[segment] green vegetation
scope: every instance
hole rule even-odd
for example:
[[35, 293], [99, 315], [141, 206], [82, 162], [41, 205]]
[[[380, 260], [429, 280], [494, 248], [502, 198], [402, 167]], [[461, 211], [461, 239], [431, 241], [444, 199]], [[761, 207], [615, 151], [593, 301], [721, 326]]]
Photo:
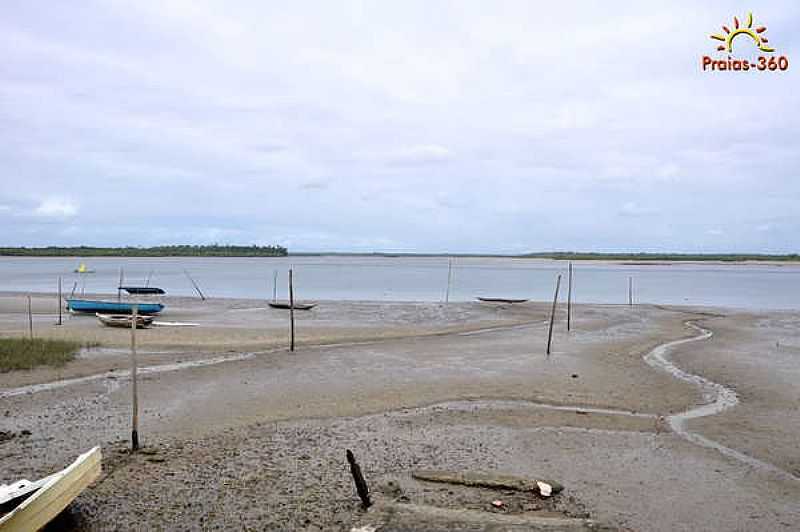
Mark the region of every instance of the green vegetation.
[[53, 367], [61, 367], [73, 359], [81, 347], [80, 343], [66, 340], [15, 338], [0, 338], [0, 373], [18, 370], [31, 369], [35, 367], [45, 365]]
[[227, 257], [269, 257], [284, 256], [288, 254], [287, 248], [278, 245], [264, 246], [257, 246], [215, 245], [177, 245], [146, 247], [91, 247], [87, 246], [69, 247], [57, 247], [53, 246], [32, 248], [24, 247], [0, 247], [0, 256], [97, 257], [109, 256], [136, 257], [172, 257], [195, 256], [206, 257], [210, 256]]
[[523, 258], [562, 260], [592, 260], [646, 262], [671, 261], [723, 261], [727, 262], [748, 261], [769, 261], [800, 262], [800, 254], [693, 254], [671, 253], [611, 253], [589, 252], [562, 252], [539, 252], [517, 255], [504, 254], [436, 253], [393, 253], [385, 252], [363, 253], [330, 252], [320, 253], [293, 253], [292, 256], [350, 256], [357, 257], [361, 256], [384, 257], [419, 257], [506, 258]]
[[[287, 248], [278, 245], [262, 246], [214, 245], [177, 245], [146, 247], [91, 247], [87, 246], [69, 247], [0, 247], [0, 256], [83, 257], [277, 257], [289, 256]], [[518, 255], [482, 253], [407, 253], [375, 252], [371, 253], [349, 252], [307, 252], [293, 253], [292, 256], [338, 256], [413, 257], [498, 257], [572, 260], [639, 261], [643, 262], [674, 261], [723, 261], [727, 262], [760, 261], [800, 262], [800, 254], [750, 254], [656, 253], [615, 253], [557, 251], [553, 252], [537, 252]]]
[[773, 254], [692, 254], [670, 253], [604, 253], [582, 252], [544, 252], [520, 255], [524, 258], [542, 258], [558, 260], [596, 260], [619, 261], [720, 261], [730, 262], [751, 261], [800, 261], [800, 255], [794, 254], [777, 255]]

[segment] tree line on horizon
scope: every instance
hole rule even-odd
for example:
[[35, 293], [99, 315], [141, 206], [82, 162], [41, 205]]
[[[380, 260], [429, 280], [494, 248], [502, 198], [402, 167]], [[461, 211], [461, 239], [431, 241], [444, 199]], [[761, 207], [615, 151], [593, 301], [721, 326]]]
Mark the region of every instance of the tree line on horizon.
[[[104, 247], [94, 246], [0, 247], [0, 256], [85, 257], [120, 256], [149, 257], [211, 256], [218, 257], [281, 257], [289, 255], [287, 248], [279, 245], [258, 246], [228, 245], [214, 244], [210, 245], [169, 245], [146, 247], [127, 246], [123, 247]], [[724, 261], [728, 262], [747, 261], [800, 261], [800, 253], [782, 254], [687, 253], [617, 252], [587, 252], [557, 251], [555, 252], [535, 252], [518, 255], [493, 254], [403, 253], [374, 252], [370, 253], [337, 252], [301, 252], [296, 254], [303, 256], [338, 255], [349, 256], [372, 256], [395, 257], [411, 256], [446, 257], [501, 257], [564, 260], [653, 261]]]
[[50, 246], [44, 247], [0, 247], [0, 256], [58, 256], [81, 257], [119, 256], [142, 257], [208, 256], [231, 257], [273, 257], [288, 256], [288, 248], [278, 245], [258, 246], [224, 245], [214, 244], [212, 245], [170, 245], [147, 247], [138, 247], [134, 246], [118, 247], [75, 246], [71, 247]]
[[519, 255], [524, 258], [544, 258], [558, 260], [608, 260], [617, 261], [621, 260], [632, 261], [728, 261], [732, 262], [743, 261], [800, 261], [800, 254], [795, 253], [787, 254], [762, 254], [756, 253], [748, 254], [726, 253], [663, 253], [641, 252], [635, 253], [573, 252], [536, 252]]

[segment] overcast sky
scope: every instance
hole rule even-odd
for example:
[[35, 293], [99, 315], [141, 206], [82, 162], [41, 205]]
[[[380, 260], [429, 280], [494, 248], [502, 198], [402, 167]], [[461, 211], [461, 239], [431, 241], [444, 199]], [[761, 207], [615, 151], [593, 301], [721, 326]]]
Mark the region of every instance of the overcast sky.
[[[41, 2], [3, 0], [0, 13], [0, 245], [144, 245], [174, 243], [281, 243], [293, 250], [491, 252], [512, 253], [541, 250], [795, 252], [800, 251], [800, 4], [796, 2], [435, 2], [297, 2], [172, 0]], [[702, 54], [724, 57], [709, 36], [750, 10], [778, 55], [789, 57], [788, 72], [710, 73], [699, 70]], [[733, 55], [754, 57], [756, 49], [742, 38]]]

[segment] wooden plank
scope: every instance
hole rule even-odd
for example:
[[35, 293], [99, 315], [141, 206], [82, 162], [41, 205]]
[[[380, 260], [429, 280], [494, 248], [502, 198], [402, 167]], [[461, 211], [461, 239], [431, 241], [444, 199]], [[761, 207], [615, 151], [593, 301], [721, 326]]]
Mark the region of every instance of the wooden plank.
[[523, 531], [574, 532], [609, 532], [616, 529], [591, 520], [557, 515], [544, 516], [533, 513], [508, 514], [468, 509], [443, 508], [422, 504], [383, 503], [374, 507], [362, 520], [375, 530], [383, 532], [401, 532], [478, 531]]
[[474, 472], [462, 472], [442, 470], [418, 470], [412, 472], [412, 477], [418, 480], [423, 480], [433, 482], [456, 484], [473, 487], [480, 487], [494, 489], [504, 489], [540, 493], [539, 482], [548, 484], [552, 489], [552, 495], [563, 491], [563, 485], [556, 481], [545, 479], [529, 479], [510, 475]]
[[42, 487], [13, 510], [0, 519], [0, 532], [25, 532], [39, 530], [59, 514], [88, 486], [98, 478], [102, 469], [102, 457], [100, 447], [95, 447], [86, 453], [80, 456], [69, 466], [63, 470], [49, 477], [48, 481]]

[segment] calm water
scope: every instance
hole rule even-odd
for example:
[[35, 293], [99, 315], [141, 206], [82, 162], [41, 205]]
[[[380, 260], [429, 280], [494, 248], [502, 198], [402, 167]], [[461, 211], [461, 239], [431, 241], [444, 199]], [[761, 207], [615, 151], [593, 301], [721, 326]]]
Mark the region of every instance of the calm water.
[[[252, 258], [91, 258], [84, 262], [97, 273], [80, 276], [72, 272], [81, 261], [67, 258], [7, 258], [0, 258], [0, 291], [56, 292], [58, 275], [63, 277], [64, 291], [68, 293], [76, 282], [79, 293], [84, 285], [87, 292], [115, 293], [121, 267], [127, 284], [142, 284], [152, 271], [151, 285], [164, 288], [170, 295], [194, 295], [193, 289], [183, 270], [188, 270], [208, 297], [271, 298], [274, 272], [278, 271], [278, 298], [286, 298], [287, 268], [294, 267], [297, 297], [304, 299], [329, 299], [407, 301], [443, 301], [446, 293], [448, 268], [447, 258], [323, 257]], [[628, 276], [633, 278], [635, 301], [646, 303], [705, 305], [758, 309], [800, 309], [800, 265], [725, 265], [715, 264], [631, 265], [576, 262], [574, 268], [573, 298], [578, 302], [607, 303], [626, 303]], [[496, 258], [454, 259], [450, 301], [466, 301], [478, 296], [520, 297], [541, 300], [551, 299], [557, 273], [566, 274], [566, 262]], [[561, 294], [566, 297], [564, 277]]]

